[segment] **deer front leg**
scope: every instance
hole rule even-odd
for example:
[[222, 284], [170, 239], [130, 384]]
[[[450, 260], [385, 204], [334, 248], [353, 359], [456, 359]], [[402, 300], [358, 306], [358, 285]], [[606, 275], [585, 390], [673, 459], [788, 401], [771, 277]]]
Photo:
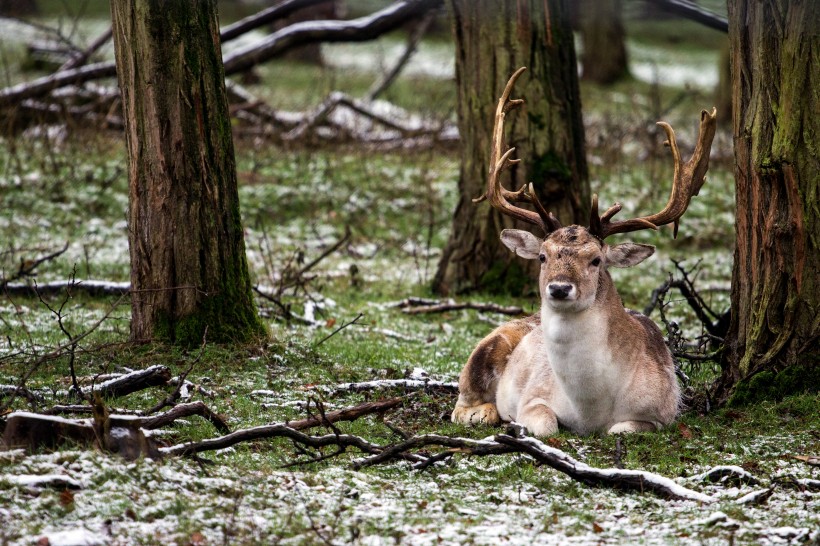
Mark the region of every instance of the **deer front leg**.
[[614, 424], [608, 431], [609, 434], [614, 434], [638, 432], [650, 432], [660, 429], [655, 423], [646, 421], [622, 421]]
[[499, 327], [482, 340], [473, 351], [459, 377], [459, 388], [460, 394], [451, 418], [454, 423], [498, 425], [502, 420], [495, 404], [497, 387], [501, 376], [506, 368], [509, 356], [521, 340], [533, 328], [534, 318], [510, 321]]
[[558, 424], [557, 417], [553, 410], [548, 406], [546, 400], [539, 398], [533, 398], [526, 403], [518, 413], [516, 421], [527, 428], [528, 431], [531, 435], [543, 437], [555, 435], [558, 431]]

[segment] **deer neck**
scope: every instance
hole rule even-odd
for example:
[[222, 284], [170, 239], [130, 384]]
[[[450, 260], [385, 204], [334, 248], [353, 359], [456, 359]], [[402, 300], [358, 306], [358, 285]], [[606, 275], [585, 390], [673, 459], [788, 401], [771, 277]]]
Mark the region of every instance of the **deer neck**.
[[612, 363], [612, 353], [609, 346], [610, 333], [618, 328], [619, 321], [627, 320], [624, 308], [608, 272], [603, 271], [600, 279], [594, 304], [585, 310], [577, 312], [558, 312], [543, 303], [541, 310], [542, 330], [546, 342], [545, 346], [550, 363], [554, 370], [588, 368], [587, 362], [596, 362], [595, 368]]

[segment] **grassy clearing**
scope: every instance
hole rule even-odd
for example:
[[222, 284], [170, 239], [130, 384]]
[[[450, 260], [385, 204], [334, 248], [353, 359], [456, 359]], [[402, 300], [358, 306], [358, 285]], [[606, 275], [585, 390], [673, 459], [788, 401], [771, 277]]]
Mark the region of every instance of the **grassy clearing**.
[[[100, 543], [117, 544], [527, 544], [726, 544], [774, 544], [818, 541], [818, 495], [796, 480], [819, 477], [816, 469], [793, 457], [820, 453], [818, 396], [801, 396], [741, 409], [685, 413], [677, 424], [655, 434], [636, 434], [621, 438], [560, 434], [551, 442], [587, 464], [656, 471], [719, 499], [712, 507], [589, 488], [520, 456], [459, 457], [420, 473], [401, 463], [354, 471], [350, 463], [361, 455], [351, 452], [323, 462], [286, 467], [304, 456], [285, 440], [244, 444], [209, 456], [215, 465], [184, 460], [123, 462], [99, 453], [67, 449], [51, 454], [0, 453], [0, 543], [29, 544], [41, 536], [81, 529]], [[392, 303], [408, 296], [429, 296], [428, 283], [447, 235], [455, 198], [458, 163], [453, 153], [376, 154], [346, 150], [281, 150], [262, 143], [238, 141], [237, 158], [249, 261], [256, 284], [273, 287], [283, 263], [311, 260], [351, 229], [351, 242], [318, 265], [308, 291], [321, 328], [270, 321], [271, 339], [263, 345], [231, 348], [208, 345], [202, 353], [164, 346], [140, 347], [127, 344], [129, 307], [121, 306], [79, 347], [77, 371], [87, 379], [104, 372], [164, 363], [177, 375], [198, 357], [191, 379], [214, 393], [205, 403], [227, 417], [233, 429], [303, 417], [307, 403], [319, 398], [329, 410], [396, 393], [330, 394], [321, 387], [376, 378], [400, 378], [418, 366], [440, 380], [454, 380], [475, 343], [504, 317], [467, 311], [423, 316], [404, 315]], [[65, 278], [75, 269], [78, 278], [128, 279], [126, 178], [122, 142], [108, 135], [74, 133], [67, 140], [56, 136], [2, 141], [0, 148], [0, 271], [7, 276], [25, 261], [70, 242], [66, 254], [38, 269], [38, 282]], [[672, 169], [652, 125], [659, 116], [673, 123], [684, 147], [693, 141], [698, 111], [711, 103], [704, 92], [654, 86], [631, 80], [606, 89], [583, 87], [593, 186], [604, 202], [623, 201], [625, 216], [663, 206]], [[670, 257], [699, 263], [698, 281], [717, 311], [726, 308], [731, 267], [733, 184], [726, 134], [719, 135], [708, 182], [685, 216], [677, 242], [668, 231], [636, 234], [632, 239], [658, 245], [656, 256], [636, 268], [613, 272], [626, 305], [640, 310], [673, 267]], [[53, 316], [36, 298], [0, 299], [0, 383], [15, 383], [34, 358], [19, 351], [43, 353], [66, 341]], [[333, 88], [360, 95], [374, 78], [367, 73], [274, 63], [259, 70], [263, 80], [253, 91], [284, 109], [313, 106]], [[409, 433], [435, 432], [479, 438], [499, 432], [494, 428], [467, 428], [449, 423], [454, 397], [427, 391], [385, 416], [392, 424]], [[452, 115], [453, 86], [435, 77], [418, 75], [401, 80], [386, 98], [432, 117]], [[44, 396], [43, 407], [67, 400], [68, 358], [44, 361], [28, 384]], [[106, 313], [114, 301], [76, 296], [67, 301], [65, 327], [76, 335]], [[685, 480], [719, 463], [743, 466], [763, 482], [759, 486]], [[18, 485], [15, 476], [63, 473], [84, 485], [72, 494]], [[381, 443], [397, 441], [397, 434], [372, 415], [339, 428]], [[169, 444], [217, 435], [210, 424], [193, 417], [172, 427]], [[701, 332], [683, 302], [673, 301], [666, 312], [692, 338]], [[154, 389], [111, 402], [117, 407], [148, 408], [167, 394]], [[774, 485], [773, 497], [758, 507], [734, 502], [751, 490]], [[702, 393], [715, 371], [704, 365], [687, 367], [693, 389]], [[477, 294], [471, 298], [535, 309], [538, 300]], [[319, 345], [323, 337], [361, 312], [365, 318]], [[285, 298], [299, 314], [307, 312], [305, 293]], [[340, 56], [365, 55], [360, 49]]]

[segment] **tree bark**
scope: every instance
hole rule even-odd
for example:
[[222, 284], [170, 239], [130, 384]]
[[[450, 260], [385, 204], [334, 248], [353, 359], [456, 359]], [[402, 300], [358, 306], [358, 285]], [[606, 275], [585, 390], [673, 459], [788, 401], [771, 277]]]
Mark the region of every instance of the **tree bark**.
[[737, 210], [736, 241], [732, 287], [732, 319], [726, 345], [726, 362], [717, 394], [738, 404], [809, 389], [816, 392], [820, 383], [818, 338], [820, 334], [820, 173], [820, 93], [820, 12], [813, 3], [784, 0], [728, 1], [734, 111], [733, 121]]
[[625, 42], [625, 32], [621, 17], [621, 0], [584, 0], [580, 15], [581, 31], [583, 50], [581, 55], [582, 75], [583, 79], [600, 84], [610, 84], [629, 75]]
[[215, 0], [188, 0], [169, 3], [158, 0], [116, 0], [111, 3], [118, 74], [123, 101], [129, 169], [129, 240], [131, 260], [132, 340], [167, 340], [183, 344], [200, 344], [206, 331], [209, 342], [241, 342], [263, 335], [265, 330], [256, 313], [247, 266], [239, 206], [234, 153], [221, 54]]
[[474, 289], [520, 293], [536, 285], [537, 267], [521, 261], [500, 244], [499, 235], [502, 228], [517, 227], [524, 229], [531, 227], [513, 221], [490, 208], [487, 203], [475, 204], [471, 201], [486, 190], [492, 128], [497, 101], [510, 75], [522, 65], [530, 68], [516, 87], [516, 96], [527, 100], [524, 108], [507, 118], [507, 143], [516, 148], [515, 155], [523, 161], [509, 171], [512, 181], [504, 184], [511, 190], [531, 181], [542, 203], [566, 224], [584, 221], [589, 209], [589, 191], [574, 44], [564, 1], [449, 0], [456, 47], [456, 76], [458, 92], [458, 116], [461, 139], [461, 161], [458, 204], [454, 214], [452, 233], [441, 258], [433, 284], [438, 293], [461, 292]]

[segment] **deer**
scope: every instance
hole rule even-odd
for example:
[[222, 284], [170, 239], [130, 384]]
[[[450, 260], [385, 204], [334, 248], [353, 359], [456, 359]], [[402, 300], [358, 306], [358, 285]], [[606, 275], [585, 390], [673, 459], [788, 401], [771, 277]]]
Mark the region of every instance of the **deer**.
[[[504, 421], [522, 424], [531, 435], [546, 437], [556, 434], [560, 426], [580, 435], [603, 433], [612, 434], [658, 430], [676, 420], [681, 402], [674, 360], [659, 327], [649, 317], [625, 308], [607, 268], [636, 266], [655, 252], [653, 246], [628, 242], [612, 245], [605, 242], [609, 236], [673, 224], [676, 238], [681, 217], [703, 184], [716, 127], [716, 110], [701, 112], [698, 139], [691, 159], [683, 163], [672, 126], [665, 122], [657, 122], [665, 133], [674, 164], [673, 186], [667, 203], [659, 213], [623, 220], [612, 219], [623, 207], [618, 202], [599, 215], [598, 196], [593, 193], [589, 226], [564, 225], [540, 203], [531, 183], [514, 192], [501, 186], [500, 173], [521, 160], [512, 158], [515, 148], [504, 149], [504, 121], [508, 112], [523, 105], [524, 99], [510, 99], [515, 82], [527, 68], [521, 67], [510, 78], [498, 102], [493, 129], [487, 191], [473, 202], [486, 200], [501, 213], [541, 229], [543, 238], [522, 229], [503, 229], [499, 235], [503, 244], [519, 257], [541, 261], [539, 280], [540, 311], [526, 318], [513, 320], [496, 328], [478, 343], [459, 376], [459, 395], [450, 419], [455, 423], [497, 425]], [[522, 202], [535, 210], [518, 206]]]

